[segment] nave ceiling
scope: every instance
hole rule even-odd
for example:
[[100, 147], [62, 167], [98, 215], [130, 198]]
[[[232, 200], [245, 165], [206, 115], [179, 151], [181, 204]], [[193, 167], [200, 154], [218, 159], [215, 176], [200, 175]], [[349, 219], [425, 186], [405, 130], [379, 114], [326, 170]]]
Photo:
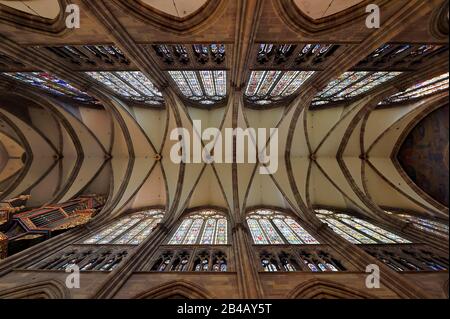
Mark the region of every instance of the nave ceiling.
[[[164, 8], [161, 1], [116, 1], [69, 1], [81, 5], [82, 23], [89, 27], [58, 32], [58, 18], [52, 22], [44, 21], [37, 31], [30, 25], [14, 25], [10, 19], [10, 11], [0, 12], [2, 38], [0, 52], [8, 62], [1, 67], [4, 72], [45, 71], [64, 79], [96, 100], [95, 104], [74, 103], [69, 99], [61, 99], [2, 75], [0, 103], [2, 171], [1, 196], [7, 198], [26, 193], [32, 195], [30, 204], [34, 206], [66, 201], [82, 193], [106, 193], [108, 200], [103, 212], [109, 219], [128, 210], [154, 206], [165, 206], [170, 219], [180, 215], [186, 208], [214, 206], [228, 209], [237, 222], [249, 207], [268, 206], [290, 209], [306, 219], [311, 219], [311, 208], [321, 206], [353, 210], [376, 219], [387, 208], [396, 208], [444, 219], [448, 219], [448, 209], [426, 194], [409, 179], [398, 163], [396, 154], [405, 136], [420, 119], [448, 102], [448, 92], [390, 107], [377, 107], [378, 102], [411, 85], [442, 74], [448, 66], [448, 40], [432, 35], [431, 19], [444, 1], [431, 1], [429, 5], [417, 5], [416, 19], [408, 14], [405, 0], [389, 4], [378, 1], [384, 10], [385, 28], [377, 31], [355, 26], [363, 20], [357, 18], [327, 31], [334, 21], [326, 21], [327, 16], [346, 10], [355, 10], [363, 1], [352, 1], [353, 7], [338, 1], [322, 16], [318, 17], [326, 0], [311, 9], [311, 2], [292, 2], [301, 13], [310, 17], [294, 26], [290, 15], [283, 11], [286, 4], [281, 1], [218, 1], [214, 3], [194, 0], [171, 26], [166, 25], [168, 17], [154, 20], [148, 17], [153, 9], [175, 16], [174, 8]], [[259, 164], [173, 164], [169, 153], [174, 143], [168, 135], [173, 128], [184, 127], [193, 135], [193, 120], [202, 120], [203, 127], [228, 128], [279, 128], [279, 169], [275, 175], [258, 175]], [[291, 98], [272, 107], [255, 107], [247, 103], [244, 92], [252, 70], [267, 71], [277, 67], [275, 59], [262, 65], [255, 59], [261, 43], [280, 43], [280, 33], [284, 44], [326, 43], [339, 45], [338, 49], [318, 67], [307, 66], [307, 71], [315, 72]], [[398, 78], [346, 103], [338, 103], [325, 107], [309, 107], [313, 96], [341, 73], [354, 69], [369, 53], [387, 43], [437, 44], [441, 53], [414, 65], [403, 66]], [[207, 63], [209, 70], [227, 70], [227, 92], [225, 102], [210, 108], [187, 101], [167, 72], [178, 68], [162, 61], [152, 46], [162, 44], [224, 43], [227, 56], [222, 64]], [[150, 106], [131, 102], [97, 83], [82, 72], [91, 71], [139, 71], [151, 80], [164, 99], [164, 104]], [[90, 66], [61, 52], [61, 47], [76, 47], [99, 44], [116, 47], [123, 58], [111, 65], [105, 57]], [[200, 72], [206, 67], [196, 60], [195, 50], [189, 48], [190, 60], [188, 67]], [[399, 17], [408, 21], [403, 28], [394, 23]], [[390, 64], [379, 67], [378, 71], [396, 70]], [[14, 6], [15, 1], [1, 1], [0, 5]], [[141, 12], [123, 11], [124, 8], [142, 8]], [[370, 41], [373, 31], [380, 37]], [[413, 34], [406, 25], [415, 25]]]

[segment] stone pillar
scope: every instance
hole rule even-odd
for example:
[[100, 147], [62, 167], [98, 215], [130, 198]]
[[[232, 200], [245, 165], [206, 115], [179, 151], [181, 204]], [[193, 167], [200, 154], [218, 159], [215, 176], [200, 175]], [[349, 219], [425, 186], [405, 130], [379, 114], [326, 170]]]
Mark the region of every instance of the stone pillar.
[[262, 288], [258, 271], [259, 267], [254, 258], [248, 229], [243, 223], [237, 223], [232, 230], [232, 242], [236, 267], [240, 297], [248, 299], [258, 299], [264, 297], [264, 292]]

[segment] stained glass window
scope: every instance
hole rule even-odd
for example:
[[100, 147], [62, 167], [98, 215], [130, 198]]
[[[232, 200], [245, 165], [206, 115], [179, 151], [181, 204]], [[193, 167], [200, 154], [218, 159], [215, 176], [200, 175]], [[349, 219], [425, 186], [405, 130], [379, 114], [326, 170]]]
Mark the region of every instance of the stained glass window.
[[163, 104], [162, 94], [146, 76], [141, 71], [124, 71], [122, 72], [86, 72], [86, 74], [121, 96], [132, 101], [154, 105], [159, 105]]
[[348, 241], [355, 244], [394, 244], [411, 243], [411, 242], [393, 233], [383, 229], [364, 220], [345, 214], [339, 213], [335, 213], [331, 211], [322, 209], [316, 210], [317, 215], [322, 222], [327, 224], [333, 231]]
[[445, 46], [432, 44], [393, 43], [389, 43], [383, 45], [370, 54], [366, 58], [359, 62], [355, 69], [360, 70], [387, 68], [394, 66], [398, 70], [409, 70], [414, 69], [427, 60], [440, 55], [449, 49]]
[[337, 79], [330, 82], [325, 89], [320, 92], [314, 99], [312, 104], [314, 106], [347, 100], [355, 98], [396, 77], [403, 72], [366, 72], [346, 72], [337, 78]]
[[410, 100], [426, 97], [439, 92], [447, 91], [449, 87], [449, 72], [446, 73], [426, 81], [418, 83], [410, 87], [404, 91], [396, 94], [388, 98], [379, 104], [387, 104], [403, 102]]
[[164, 211], [157, 209], [150, 210], [139, 212], [125, 217], [118, 220], [84, 241], [83, 244], [87, 244], [104, 245], [108, 244], [117, 245], [139, 245], [149, 236], [158, 223], [160, 223], [164, 216]]
[[285, 72], [279, 71], [253, 71], [250, 76], [245, 93], [246, 99], [250, 102], [259, 105], [264, 105], [274, 103], [283, 99], [291, 96], [298, 91], [301, 87], [314, 73], [314, 71], [289, 71]]
[[257, 245], [275, 245], [290, 244], [294, 245], [311, 244], [319, 244], [319, 242], [312, 237], [309, 233], [294, 220], [290, 217], [282, 213], [266, 209], [261, 209], [250, 213], [247, 219], [247, 223], [254, 242]]
[[205, 70], [201, 71], [167, 71], [184, 97], [191, 101], [205, 105], [212, 105], [224, 101], [227, 95], [227, 72], [222, 70], [212, 71]]
[[203, 245], [227, 245], [228, 241], [228, 222], [223, 214], [214, 210], [204, 210], [193, 214], [184, 219], [177, 230], [168, 243], [170, 245], [194, 245], [198, 244]]
[[417, 228], [424, 231], [435, 234], [442, 237], [448, 237], [449, 231], [449, 226], [441, 222], [415, 216], [409, 214], [401, 213], [395, 213], [386, 211], [387, 214], [393, 214], [402, 219], [413, 224]]
[[48, 73], [42, 72], [19, 72], [15, 73], [1, 73], [6, 76], [35, 87], [41, 89], [50, 93], [57, 96], [61, 96], [71, 98], [83, 103], [97, 104], [98, 103], [95, 99], [91, 97], [86, 93], [81, 91], [73, 86], [69, 83], [52, 75]]

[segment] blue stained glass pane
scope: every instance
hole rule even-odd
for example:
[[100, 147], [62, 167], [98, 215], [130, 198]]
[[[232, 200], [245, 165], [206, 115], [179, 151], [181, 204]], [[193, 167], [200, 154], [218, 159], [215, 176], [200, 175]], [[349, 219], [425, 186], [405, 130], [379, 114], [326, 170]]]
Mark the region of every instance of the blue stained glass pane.
[[162, 93], [158, 90], [150, 80], [140, 72], [130, 72], [130, 73], [141, 85], [145, 91], [144, 93], [148, 94], [150, 97], [153, 93], [153, 95], [158, 95], [156, 96], [162, 97]]
[[320, 263], [318, 264], [318, 265], [321, 271], [325, 272], [329, 270], [327, 268], [324, 264]]
[[147, 219], [140, 223], [129, 231], [124, 234], [113, 242], [115, 244], [128, 244], [132, 239], [149, 226], [155, 221], [151, 219]]
[[[314, 238], [294, 220], [282, 213], [268, 209], [258, 209], [250, 214], [247, 220], [255, 242], [255, 244], [291, 244], [295, 245], [308, 244], [319, 244], [319, 242]], [[277, 231], [277, 228], [282, 235], [283, 235], [287, 242], [284, 241]]]
[[59, 96], [66, 96], [74, 99], [81, 102], [88, 103], [97, 103], [94, 98], [90, 97], [87, 93], [81, 91], [73, 86], [69, 83], [52, 75], [48, 73], [42, 72], [19, 72], [17, 73], [1, 73], [4, 75], [24, 83], [31, 85], [35, 87], [46, 91], [52, 94]]
[[403, 72], [346, 72], [335, 80], [329, 83], [325, 89], [318, 94], [317, 94], [312, 103], [314, 105], [323, 105], [332, 102], [342, 101], [346, 99], [355, 98], [400, 75]]
[[305, 262], [309, 268], [310, 268], [312, 272], [320, 272], [320, 271], [315, 265], [311, 263]]
[[129, 243], [129, 244], [134, 245], [138, 245], [142, 243], [152, 232], [156, 225], [161, 222], [162, 219], [154, 219], [150, 224], [133, 238]]

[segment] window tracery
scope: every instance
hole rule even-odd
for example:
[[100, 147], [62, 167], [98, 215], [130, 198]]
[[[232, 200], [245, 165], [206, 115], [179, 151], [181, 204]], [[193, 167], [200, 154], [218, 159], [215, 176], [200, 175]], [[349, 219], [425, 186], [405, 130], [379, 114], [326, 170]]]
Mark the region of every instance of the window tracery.
[[83, 244], [92, 245], [139, 245], [150, 235], [159, 222], [160, 223], [164, 216], [164, 211], [157, 209], [154, 209], [132, 214], [124, 217], [114, 222], [87, 239], [83, 241]]
[[1, 73], [4, 75], [15, 80], [45, 91], [51, 94], [59, 97], [63, 97], [70, 98], [74, 100], [82, 103], [91, 104], [98, 104], [98, 101], [93, 98], [86, 93], [76, 88], [69, 83], [51, 74], [43, 72], [18, 72], [14, 73]]
[[188, 271], [197, 272], [227, 272], [229, 269], [227, 253], [221, 250], [213, 249], [199, 249], [189, 250], [182, 249], [180, 250], [164, 250], [157, 255], [157, 259], [153, 262], [150, 270], [160, 272], [184, 272]]
[[199, 103], [202, 105], [209, 106], [223, 102], [226, 98], [227, 94], [227, 72], [223, 70], [203, 70], [199, 71], [168, 71], [169, 74], [179, 90], [185, 98], [192, 102]]
[[315, 272], [332, 272], [347, 271], [347, 269], [338, 259], [334, 258], [327, 248], [324, 247], [316, 249], [312, 248], [310, 249], [306, 248], [289, 250], [288, 248], [282, 250], [266, 249], [261, 250], [259, 254], [259, 258], [262, 270], [265, 272], [296, 272], [300, 271]]
[[313, 237], [301, 226], [292, 218], [282, 213], [266, 209], [261, 209], [250, 213], [247, 218], [247, 223], [255, 245], [278, 245], [289, 244], [293, 245], [312, 244], [319, 244], [319, 242]]
[[262, 106], [282, 101], [285, 99], [290, 97], [299, 90], [302, 86], [314, 73], [314, 71], [289, 71], [285, 72], [279, 71], [253, 71], [250, 76], [245, 93], [246, 100], [251, 103]]
[[284, 70], [293, 70], [297, 69], [308, 70], [322, 70], [324, 66], [322, 65], [327, 59], [333, 55], [340, 45], [323, 43], [283, 44], [262, 43], [255, 45], [254, 50], [256, 58], [253, 67], [255, 69], [264, 67], [268, 69], [271, 68], [281, 68]]
[[381, 46], [360, 62], [353, 70], [377, 70], [386, 69], [410, 71], [415, 69], [423, 62], [439, 56], [448, 50], [448, 46], [437, 45], [433, 44], [424, 44], [402, 43], [398, 44], [392, 43], [388, 43]]
[[317, 94], [312, 103], [313, 106], [317, 106], [350, 100], [354, 99], [387, 82], [402, 74], [402, 72], [372, 72], [363, 71], [359, 72], [346, 72], [328, 84], [327, 87]]
[[425, 218], [415, 216], [401, 212], [395, 213], [388, 211], [385, 212], [388, 214], [393, 215], [398, 217], [405, 221], [413, 224], [417, 228], [436, 235], [443, 237], [448, 237], [449, 232], [449, 228], [448, 224], [444, 224], [444, 223]]
[[226, 59], [226, 44], [214, 43], [212, 44], [195, 44], [191, 45], [183, 44], [160, 44], [152, 45], [153, 50], [163, 63], [170, 67], [185, 66], [195, 67], [198, 66], [222, 66]]
[[81, 71], [89, 71], [109, 69], [117, 68], [126, 69], [133, 67], [132, 63], [118, 47], [109, 45], [85, 45], [83, 46], [73, 46], [43, 47], [46, 51], [51, 53], [56, 58], [71, 63], [73, 67]]
[[164, 101], [161, 93], [149, 79], [140, 71], [122, 71], [118, 72], [86, 72], [86, 74], [103, 85], [107, 87], [122, 97], [129, 100], [136, 102], [153, 105], [162, 105]]
[[220, 212], [213, 210], [202, 210], [204, 211], [197, 212], [184, 219], [168, 243], [170, 245], [227, 245], [228, 241], [228, 222], [226, 217]]
[[418, 83], [410, 87], [405, 90], [394, 95], [379, 103], [383, 105], [395, 103], [399, 103], [417, 99], [426, 97], [438, 93], [443, 92], [448, 90], [449, 86], [449, 74], [448, 72], [441, 75], [426, 81]]
[[86, 247], [75, 247], [47, 259], [37, 264], [30, 267], [31, 269], [50, 270], [54, 270], [63, 271], [73, 266], [79, 267], [80, 271], [111, 271], [118, 267], [121, 262], [127, 257], [129, 253], [127, 249], [120, 249], [112, 247], [103, 247], [99, 249], [95, 249]]
[[411, 242], [395, 234], [385, 230], [364, 220], [345, 214], [339, 213], [335, 213], [331, 211], [323, 209], [317, 209], [316, 213], [319, 219], [326, 224], [336, 233], [348, 241], [354, 244], [401, 244], [409, 243]]
[[449, 262], [448, 257], [444, 257], [439, 253], [430, 249], [424, 245], [408, 245], [394, 246], [390, 245], [372, 246], [373, 245], [367, 246], [361, 246], [367, 253], [381, 261], [394, 270], [399, 272], [410, 271], [448, 271]]

